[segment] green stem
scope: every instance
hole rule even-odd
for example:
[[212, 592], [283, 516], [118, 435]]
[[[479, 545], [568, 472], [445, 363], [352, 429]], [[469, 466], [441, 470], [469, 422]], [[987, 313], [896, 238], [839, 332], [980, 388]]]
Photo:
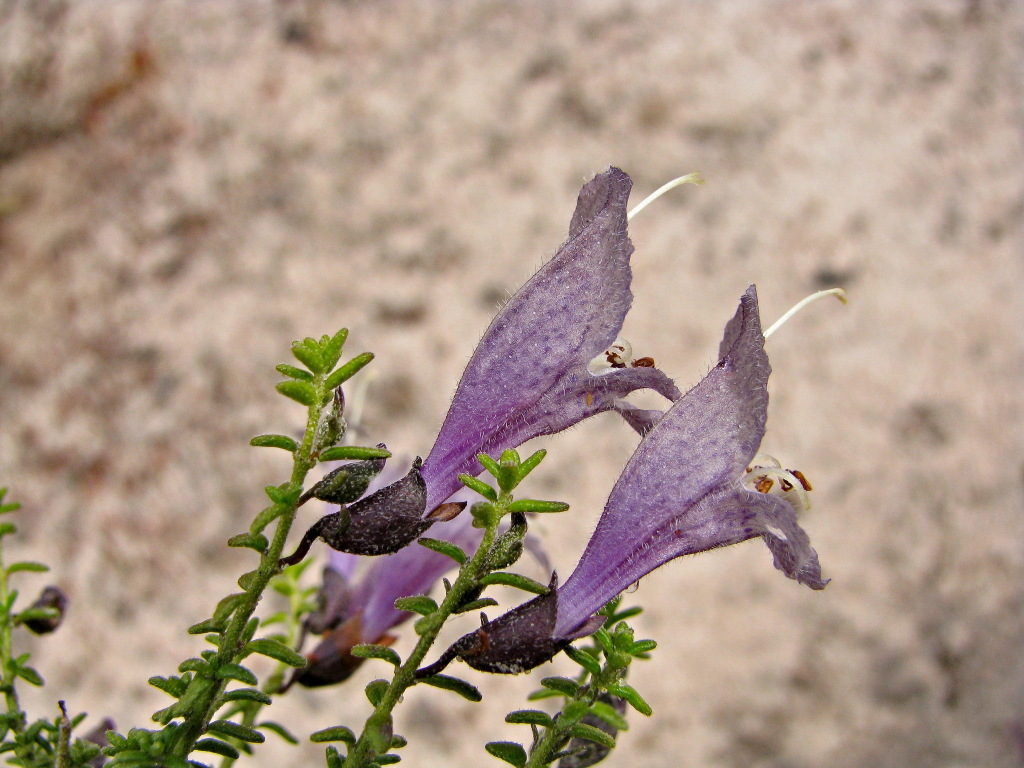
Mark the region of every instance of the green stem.
[[[8, 582], [8, 575], [3, 563], [3, 540], [0, 536], [0, 688], [3, 692], [7, 711], [5, 719], [7, 726], [17, 735], [24, 733], [26, 722], [25, 715], [20, 706], [15, 685], [14, 662], [12, 656], [12, 635], [13, 617], [9, 605], [10, 598]], [[18, 756], [25, 760], [28, 756], [23, 745], [17, 749]]]
[[[273, 539], [261, 559], [260, 564], [220, 638], [218, 653], [214, 663], [215, 667], [236, 663], [245, 647], [244, 634], [269, 582], [279, 571], [278, 564], [297, 511], [298, 494], [294, 493], [294, 499], [278, 520]], [[197, 677], [192, 684], [202, 686], [193, 699], [192, 707], [177, 730], [171, 754], [184, 759], [190, 754], [196, 742], [206, 731], [219, 705], [219, 700], [229, 681], [225, 679], [215, 680]], [[308, 473], [316, 463], [311, 457], [316, 427], [320, 419], [321, 405], [327, 394], [325, 385], [326, 375], [318, 373], [310, 383], [316, 388], [317, 400], [308, 407], [307, 423], [302, 444], [295, 453], [290, 483], [292, 489], [301, 489]]]
[[[469, 592], [475, 587], [493, 543], [497, 529], [497, 522], [492, 526], [486, 528], [480, 546], [472, 558], [463, 564], [455, 581], [437, 610], [420, 620], [422, 633], [416, 646], [403, 665], [398, 669], [371, 716], [367, 721], [359, 738], [345, 759], [344, 768], [365, 768], [375, 756], [372, 750], [371, 728], [387, 719], [407, 689], [416, 684], [415, 675], [444, 624], [451, 615], [462, 603]], [[511, 503], [511, 498], [503, 495], [494, 506]]]

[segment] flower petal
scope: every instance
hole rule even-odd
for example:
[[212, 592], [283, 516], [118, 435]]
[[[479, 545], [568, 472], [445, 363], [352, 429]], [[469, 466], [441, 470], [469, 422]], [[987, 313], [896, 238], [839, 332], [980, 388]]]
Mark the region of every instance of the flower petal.
[[[770, 371], [759, 320], [756, 293], [752, 285], [742, 299], [738, 311], [726, 328], [721, 348], [721, 360], [704, 379], [673, 406], [642, 441], [612, 491], [595, 532], [574, 572], [564, 585], [556, 632], [573, 628], [625, 588], [670, 559], [764, 535], [775, 556], [776, 565], [792, 577], [816, 589], [824, 586], [814, 551], [796, 521], [796, 511], [784, 500], [745, 490], [739, 481], [761, 443], [767, 417], [767, 382]], [[771, 528], [785, 533], [785, 540], [771, 533]]]

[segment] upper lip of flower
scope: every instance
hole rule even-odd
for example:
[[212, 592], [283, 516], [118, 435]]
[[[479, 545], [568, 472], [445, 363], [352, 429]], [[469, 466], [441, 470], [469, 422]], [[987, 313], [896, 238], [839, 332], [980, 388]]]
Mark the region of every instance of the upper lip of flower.
[[632, 183], [627, 173], [612, 167], [586, 184], [581, 191], [565, 243], [511, 299], [492, 321], [468, 363], [436, 441], [422, 468], [428, 495], [426, 509], [431, 509], [458, 489], [458, 474], [476, 470], [475, 456], [482, 451], [494, 455], [539, 435], [556, 433], [596, 413], [614, 408], [616, 400], [637, 389], [652, 388], [673, 402], [681, 394], [669, 377], [654, 367], [612, 369], [595, 375], [587, 365], [616, 339], [632, 302], [630, 258], [633, 248], [626, 231], [626, 206]]

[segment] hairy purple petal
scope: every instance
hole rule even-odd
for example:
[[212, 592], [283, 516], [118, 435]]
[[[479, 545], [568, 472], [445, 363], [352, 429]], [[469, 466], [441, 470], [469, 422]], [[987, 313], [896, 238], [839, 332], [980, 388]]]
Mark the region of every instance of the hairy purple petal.
[[661, 418], [635, 452], [612, 491], [595, 532], [576, 569], [560, 591], [561, 600], [556, 633], [572, 630], [619, 592], [673, 558], [762, 536], [775, 556], [775, 564], [789, 576], [816, 590], [825, 587], [815, 553], [797, 522], [795, 510], [783, 499], [746, 490], [739, 480], [759, 448], [765, 429], [768, 397], [767, 382], [770, 370], [759, 319], [755, 289], [749, 288], [735, 316], [727, 325], [720, 351], [720, 363]]
[[482, 451], [495, 456], [536, 436], [558, 432], [598, 412], [611, 409], [615, 400], [639, 388], [652, 388], [673, 401], [680, 395], [672, 381], [657, 369], [617, 369], [596, 376], [587, 370], [588, 363], [616, 339], [632, 301], [629, 259], [633, 248], [626, 231], [626, 205], [632, 182], [623, 171], [612, 168], [594, 178], [581, 190], [567, 239], [560, 249], [511, 299], [491, 323], [468, 364], [436, 442], [422, 469], [428, 488], [427, 509], [435, 507], [458, 488], [458, 474], [477, 472], [476, 455]]

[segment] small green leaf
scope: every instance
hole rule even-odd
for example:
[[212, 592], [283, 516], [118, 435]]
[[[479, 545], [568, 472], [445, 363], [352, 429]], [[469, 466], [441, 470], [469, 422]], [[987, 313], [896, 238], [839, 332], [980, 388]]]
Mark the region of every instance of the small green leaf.
[[394, 754], [384, 754], [375, 758], [373, 762], [380, 766], [396, 764], [401, 762], [401, 756]]
[[261, 733], [253, 728], [227, 720], [217, 720], [210, 723], [207, 730], [210, 732], [238, 739], [245, 742], [254, 743], [263, 743], [266, 739]]
[[27, 682], [34, 686], [41, 687], [44, 685], [44, 680], [34, 668], [27, 666], [19, 666], [14, 669], [15, 675], [23, 679]]
[[274, 504], [262, 510], [256, 517], [250, 527], [250, 532], [254, 534], [259, 534], [272, 522], [286, 512], [287, 508], [283, 505], [278, 504]]
[[519, 467], [520, 477], [520, 481], [524, 478], [543, 461], [547, 453], [546, 449], [540, 449], [534, 453], [524, 461], [521, 462]]
[[179, 698], [184, 693], [187, 686], [180, 677], [176, 676], [169, 677], [155, 676], [148, 680], [149, 684], [175, 698]]
[[538, 595], [545, 595], [549, 591], [547, 586], [525, 576], [519, 574], [502, 572], [488, 574], [480, 579], [479, 583], [483, 585], [501, 585], [514, 587]]
[[498, 605], [497, 601], [489, 597], [480, 598], [461, 605], [452, 613], [460, 614]]
[[643, 607], [636, 606], [624, 610], [620, 612], [613, 612], [605, 625], [611, 626], [640, 614], [643, 612]]
[[362, 353], [351, 359], [331, 374], [326, 380], [325, 385], [328, 390], [333, 390], [360, 370], [374, 358], [373, 353]]
[[591, 705], [592, 713], [612, 727], [619, 731], [624, 731], [628, 730], [629, 724], [622, 715], [612, 706], [606, 702], [600, 700]]
[[223, 629], [223, 624], [217, 622], [211, 618], [188, 627], [187, 632], [194, 635], [213, 633], [220, 633]]
[[498, 492], [491, 486], [485, 482], [471, 475], [463, 473], [458, 476], [459, 481], [465, 486], [492, 502], [497, 500], [498, 496]]
[[295, 668], [304, 668], [307, 664], [306, 658], [279, 641], [268, 638], [254, 639], [246, 645], [244, 650], [245, 654], [255, 653], [269, 657]]
[[397, 734], [393, 734], [392, 740], [390, 748], [393, 749], [399, 749], [403, 748], [408, 745], [408, 741], [402, 736]]
[[343, 768], [343, 757], [334, 746], [328, 746], [325, 751], [325, 757], [327, 768]]
[[378, 679], [370, 682], [364, 689], [369, 702], [375, 707], [379, 704], [383, 696], [389, 685], [387, 680]]
[[585, 723], [579, 723], [574, 726], [570, 732], [573, 737], [584, 739], [597, 743], [610, 749], [614, 748], [616, 744], [615, 738], [601, 730], [600, 729]]
[[356, 644], [351, 651], [352, 655], [359, 658], [374, 658], [384, 660], [396, 667], [400, 667], [402, 663], [401, 659], [397, 653], [392, 649], [383, 645], [371, 644]]
[[239, 601], [243, 599], [246, 595], [243, 593], [234, 593], [222, 599], [218, 604], [214, 611], [212, 622], [218, 625], [225, 624], [238, 605]]
[[220, 698], [221, 704], [239, 701], [251, 701], [266, 705], [272, 704], [272, 699], [269, 695], [258, 689], [254, 688], [241, 688], [225, 692]]
[[306, 340], [293, 342], [291, 349], [294, 356], [314, 373], [321, 373], [324, 369], [324, 363], [319, 346], [312, 338], [304, 339]]
[[531, 499], [514, 500], [507, 508], [509, 512], [538, 513], [556, 513], [563, 512], [569, 509], [569, 505], [563, 502], [535, 500]]
[[212, 669], [208, 662], [202, 659], [193, 657], [182, 662], [178, 667], [178, 671], [182, 673], [190, 671], [208, 677], [212, 676]]
[[646, 716], [651, 716], [653, 711], [649, 704], [644, 700], [636, 690], [627, 684], [620, 683], [608, 685], [608, 692], [625, 700], [637, 711]]
[[256, 583], [259, 572], [258, 570], [253, 570], [243, 574], [238, 578], [237, 583], [239, 587], [247, 592], [252, 589]]
[[49, 572], [49, 567], [42, 563], [30, 561], [20, 561], [14, 563], [6, 568], [8, 575], [21, 571], [34, 572]]
[[417, 682], [453, 692], [472, 702], [478, 702], [482, 700], [482, 696], [479, 690], [471, 684], [458, 678], [450, 676], [438, 674], [417, 680]]
[[243, 666], [235, 664], [224, 664], [216, 671], [216, 677], [220, 679], [229, 679], [236, 680], [246, 685], [253, 686], [258, 685], [258, 680], [254, 674]]
[[576, 696], [579, 688], [579, 684], [568, 678], [556, 676], [546, 677], [541, 680], [541, 685], [546, 688], [553, 690], [563, 695], [571, 698]]
[[438, 609], [437, 603], [431, 597], [424, 595], [405, 597], [396, 600], [394, 606], [397, 610], [413, 612], [423, 616], [429, 615]]
[[369, 743], [371, 749], [375, 754], [382, 755], [386, 753], [390, 745], [393, 733], [393, 722], [389, 713], [381, 712], [375, 712], [368, 718], [364, 727], [364, 733]]
[[496, 478], [499, 476], [500, 472], [499, 464], [490, 455], [483, 453], [477, 454], [477, 459], [487, 472]]
[[527, 754], [523, 746], [514, 742], [499, 741], [501, 742], [490, 742], [485, 745], [485, 748], [488, 753], [518, 768], [522, 768], [526, 765], [527, 759]]
[[323, 743], [340, 741], [352, 746], [356, 743], [356, 736], [352, 730], [344, 726], [336, 726], [311, 733], [310, 738], [310, 742], [319, 743]]
[[278, 434], [264, 434], [251, 438], [250, 445], [254, 447], [273, 447], [283, 449], [291, 453], [295, 453], [298, 449], [298, 444], [293, 438]]
[[451, 558], [461, 565], [465, 563], [468, 558], [467, 554], [459, 546], [447, 541], [424, 537], [417, 540], [420, 545]]
[[391, 452], [385, 449], [375, 447], [353, 446], [336, 446], [323, 451], [319, 456], [319, 460], [323, 462], [341, 460], [355, 460], [386, 459], [392, 456]]
[[274, 721], [264, 721], [257, 724], [259, 729], [272, 731], [289, 744], [295, 745], [299, 744], [299, 740], [286, 728], [282, 725]]
[[565, 728], [569, 728], [582, 721], [590, 712], [590, 707], [585, 701], [579, 700], [576, 700], [567, 702], [558, 717], [560, 725]]
[[598, 676], [601, 672], [601, 663], [593, 656], [585, 651], [570, 645], [564, 649], [564, 653], [575, 662], [586, 669], [592, 676]]
[[232, 536], [227, 543], [229, 547], [236, 548], [249, 548], [255, 550], [261, 554], [265, 553], [269, 545], [267, 538], [261, 533], [254, 534], [250, 532]]
[[278, 383], [275, 387], [279, 393], [307, 407], [316, 405], [318, 401], [316, 390], [311, 384], [301, 381], [285, 381]]
[[536, 691], [531, 692], [527, 697], [527, 700], [534, 701], [558, 697], [562, 695], [555, 691], [547, 689], [541, 689]]
[[506, 716], [505, 721], [511, 724], [528, 724], [540, 727], [549, 728], [553, 726], [553, 721], [551, 717], [548, 713], [538, 710], [518, 710], [510, 713]]
[[236, 760], [240, 757], [240, 753], [236, 748], [224, 741], [213, 738], [205, 738], [197, 741], [193, 747], [194, 751], [210, 752], [232, 760]]
[[348, 330], [343, 328], [325, 343], [321, 342], [325, 370], [332, 370], [337, 364], [342, 353], [343, 347], [348, 335]]
[[288, 364], [280, 364], [276, 366], [276, 370], [283, 375], [300, 381], [311, 382], [314, 378], [312, 374], [307, 371]]
[[15, 533], [17, 531], [17, 527], [12, 523], [8, 523], [0, 523], [0, 537]]
[[657, 642], [653, 640], [641, 640], [633, 643], [626, 649], [629, 654], [636, 656], [647, 653], [657, 648]]

